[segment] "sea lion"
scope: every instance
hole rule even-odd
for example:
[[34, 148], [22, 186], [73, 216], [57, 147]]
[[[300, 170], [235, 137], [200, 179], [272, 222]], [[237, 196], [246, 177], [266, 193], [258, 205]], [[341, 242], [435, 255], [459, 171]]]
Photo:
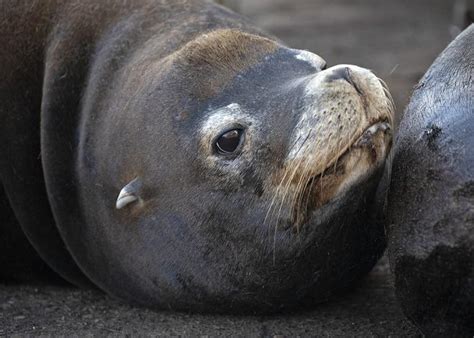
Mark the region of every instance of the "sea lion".
[[310, 52], [288, 48], [229, 10], [210, 2], [137, 0], [119, 2], [72, 0], [4, 3], [0, 20], [1, 136], [1, 181], [24, 232], [46, 262], [68, 280], [79, 285], [93, 284], [110, 294], [144, 306], [201, 311], [276, 311], [296, 304], [318, 302], [352, 285], [372, 267], [385, 248], [384, 225], [375, 221], [375, 195], [392, 141], [393, 108], [389, 93], [381, 82], [371, 71], [347, 64], [327, 68], [324, 59]]
[[388, 206], [390, 264], [395, 277], [396, 292], [406, 314], [428, 335], [474, 335], [474, 169], [473, 135], [474, 119], [474, 24], [458, 36], [436, 60], [417, 86], [400, 126], [395, 148]]

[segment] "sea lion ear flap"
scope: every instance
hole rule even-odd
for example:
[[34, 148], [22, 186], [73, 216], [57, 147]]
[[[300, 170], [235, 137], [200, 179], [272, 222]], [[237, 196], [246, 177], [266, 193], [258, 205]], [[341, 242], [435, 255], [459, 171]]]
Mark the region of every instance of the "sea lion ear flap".
[[126, 206], [130, 204], [141, 200], [140, 195], [141, 188], [142, 184], [141, 178], [137, 177], [122, 188], [117, 198], [116, 203], [116, 209], [121, 209]]

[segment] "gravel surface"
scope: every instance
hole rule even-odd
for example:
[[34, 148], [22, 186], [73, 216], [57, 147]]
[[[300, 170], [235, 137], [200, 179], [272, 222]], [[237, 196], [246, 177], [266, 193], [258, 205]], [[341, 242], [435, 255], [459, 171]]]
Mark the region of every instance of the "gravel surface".
[[387, 264], [385, 260], [368, 276], [361, 286], [349, 294], [337, 298], [312, 310], [295, 314], [285, 314], [273, 316], [238, 316], [194, 315], [181, 313], [159, 312], [127, 305], [96, 291], [88, 291], [56, 286], [0, 286], [0, 336], [16, 334], [25, 335], [126, 335], [211, 335], [273, 336], [338, 335], [395, 335], [411, 336], [418, 335], [416, 328], [407, 322], [397, 305], [387, 270]]
[[[0, 285], [0, 336], [16, 334], [93, 335], [232, 335], [270, 336], [281, 335], [382, 335], [418, 335], [416, 328], [405, 319], [396, 301], [386, 260], [383, 260], [359, 288], [326, 304], [322, 304], [312, 311], [267, 317], [198, 315], [166, 312], [156, 312], [123, 304], [99, 292], [79, 290], [60, 286]], [[449, 29], [453, 1], [447, 0], [247, 0], [241, 0], [238, 6], [240, 11], [254, 20], [259, 26], [276, 35], [292, 47], [310, 50], [319, 54], [331, 65], [339, 63], [352, 63], [371, 68], [389, 84], [400, 114], [407, 102], [413, 86], [450, 40]]]

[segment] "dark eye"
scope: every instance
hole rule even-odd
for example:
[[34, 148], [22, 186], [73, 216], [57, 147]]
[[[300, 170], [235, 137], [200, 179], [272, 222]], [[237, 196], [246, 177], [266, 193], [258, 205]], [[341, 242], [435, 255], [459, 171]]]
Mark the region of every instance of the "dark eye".
[[243, 129], [234, 129], [226, 132], [217, 138], [215, 145], [217, 151], [222, 154], [229, 154], [234, 152], [240, 145], [243, 134]]

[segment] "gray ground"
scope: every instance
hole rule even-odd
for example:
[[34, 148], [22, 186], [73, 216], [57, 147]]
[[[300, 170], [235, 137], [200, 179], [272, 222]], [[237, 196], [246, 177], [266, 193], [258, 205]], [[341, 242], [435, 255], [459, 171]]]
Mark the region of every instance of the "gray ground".
[[[97, 292], [53, 286], [0, 286], [0, 335], [25, 334], [103, 335], [107, 334], [200, 335], [250, 335], [255, 336], [292, 335], [418, 335], [416, 328], [406, 321], [397, 304], [392, 287], [386, 260], [383, 260], [358, 289], [308, 312], [270, 317], [244, 317], [197, 315], [153, 311], [128, 306]], [[371, 68], [389, 84], [400, 112], [407, 103], [412, 87], [450, 40], [449, 29], [453, 1], [447, 0], [240, 0], [240, 11], [249, 16], [263, 28], [273, 33], [292, 47], [306, 49], [316, 52], [326, 59], [330, 65], [340, 63], [352, 63]]]
[[356, 291], [338, 298], [311, 311], [297, 314], [266, 317], [247, 316], [243, 317], [203, 315], [192, 315], [179, 313], [157, 312], [126, 305], [97, 292], [76, 290], [56, 287], [10, 286], [0, 286], [0, 335], [20, 334], [89, 335], [115, 335], [119, 334], [146, 335], [211, 335], [272, 336], [279, 335], [288, 336], [305, 335], [417, 335], [416, 329], [405, 320], [396, 302], [386, 271], [386, 264], [381, 264]]

